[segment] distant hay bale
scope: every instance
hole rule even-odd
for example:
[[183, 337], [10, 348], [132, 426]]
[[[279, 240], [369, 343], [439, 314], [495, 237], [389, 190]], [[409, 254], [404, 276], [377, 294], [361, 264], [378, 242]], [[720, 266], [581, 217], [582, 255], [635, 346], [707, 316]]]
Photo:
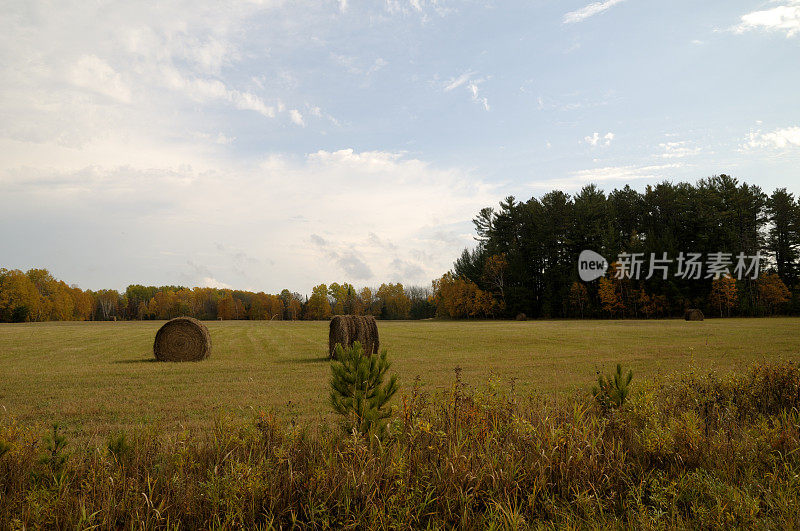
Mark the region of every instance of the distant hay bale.
[[702, 311], [698, 309], [688, 309], [685, 313], [685, 321], [704, 321], [704, 315]]
[[377, 354], [379, 349], [380, 343], [378, 331], [377, 324], [375, 317], [371, 315], [365, 316], [366, 324], [370, 331], [370, 344], [371, 348], [366, 348], [365, 346], [365, 351], [371, 354]]
[[350, 342], [347, 316], [337, 315], [331, 319], [329, 327], [329, 358], [333, 359], [336, 345], [339, 344], [345, 347], [349, 346]]
[[211, 350], [211, 341], [209, 332], [205, 325], [196, 319], [189, 317], [178, 317], [167, 322], [157, 332], [153, 347], [154, 355], [158, 361], [199, 361], [209, 357]]
[[519, 321], [527, 321], [527, 317], [525, 313], [519, 313], [518, 315], [517, 313], [516, 320]]
[[374, 316], [337, 315], [331, 319], [329, 329], [329, 357], [333, 360], [336, 345], [339, 344], [346, 348], [351, 347], [354, 342], [360, 342], [364, 350], [364, 354], [368, 356], [377, 353], [379, 346], [379, 339], [378, 334], [377, 325]]
[[377, 353], [379, 348], [379, 339], [376, 320], [373, 316], [370, 315], [366, 316], [356, 316], [355, 320], [357, 324], [356, 329], [356, 337], [353, 341], [359, 341], [364, 349], [365, 355], [372, 355]]

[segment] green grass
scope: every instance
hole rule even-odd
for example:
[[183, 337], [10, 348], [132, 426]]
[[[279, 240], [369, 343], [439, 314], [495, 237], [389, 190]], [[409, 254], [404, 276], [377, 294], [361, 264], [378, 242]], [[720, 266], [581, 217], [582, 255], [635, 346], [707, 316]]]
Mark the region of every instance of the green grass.
[[[208, 322], [214, 348], [210, 359], [197, 363], [152, 363], [152, 338], [163, 322], [139, 322], [33, 323], [0, 325], [0, 414], [9, 414], [25, 424], [46, 427], [57, 420], [72, 437], [97, 438], [146, 423], [154, 423], [166, 430], [207, 427], [220, 417], [251, 418], [255, 412], [271, 410], [309, 424], [328, 418], [327, 388], [330, 371], [327, 359], [327, 322]], [[404, 393], [418, 375], [424, 389], [431, 391], [452, 385], [454, 367], [461, 367], [463, 380], [473, 384], [484, 383], [490, 372], [507, 381], [513, 378], [517, 392], [568, 393], [592, 387], [598, 370], [609, 373], [618, 362], [634, 370], [635, 381], [681, 371], [742, 370], [753, 362], [800, 359], [800, 318], [768, 319], [717, 319], [692, 324], [679, 320], [657, 321], [379, 322], [382, 348], [387, 348]]]

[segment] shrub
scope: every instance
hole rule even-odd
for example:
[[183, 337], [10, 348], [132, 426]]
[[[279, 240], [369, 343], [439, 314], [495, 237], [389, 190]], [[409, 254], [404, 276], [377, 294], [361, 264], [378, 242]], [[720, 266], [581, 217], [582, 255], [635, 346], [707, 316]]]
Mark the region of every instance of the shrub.
[[593, 387], [593, 395], [598, 403], [605, 412], [622, 406], [629, 394], [629, 386], [634, 375], [630, 369], [624, 376], [621, 365], [617, 364], [615, 374], [605, 377], [598, 372], [598, 386]]
[[380, 445], [324, 427], [314, 432], [291, 427], [274, 415], [262, 415], [254, 424], [234, 425], [221, 421], [212, 428], [176, 434], [147, 430], [130, 438], [131, 454], [124, 463], [90, 446], [77, 450], [63, 466], [60, 484], [40, 480], [49, 467], [35, 459], [40, 449], [35, 432], [0, 416], [0, 438], [13, 448], [0, 459], [0, 529], [256, 528], [351, 529], [467, 528], [800, 529], [800, 419], [797, 390], [800, 372], [795, 364], [756, 366], [740, 375], [678, 375], [642, 385], [609, 420], [583, 398], [540, 396], [517, 397], [495, 380], [480, 388], [468, 387], [457, 373], [455, 385], [430, 397], [413, 387]]
[[355, 342], [352, 347], [344, 348], [340, 344], [336, 344], [335, 357], [336, 361], [332, 362], [331, 367], [332, 376], [330, 382], [330, 403], [335, 412], [345, 417], [344, 428], [349, 432], [354, 430], [364, 435], [374, 435], [383, 436], [387, 420], [391, 415], [388, 403], [398, 389], [396, 376], [392, 376], [384, 385], [385, 374], [390, 367], [385, 349], [379, 356], [364, 356], [363, 348], [360, 342]]
[[40, 458], [41, 463], [47, 465], [55, 476], [60, 474], [68, 457], [66, 450], [67, 441], [65, 436], [61, 434], [59, 425], [56, 422], [52, 427], [52, 432], [44, 438], [45, 446], [45, 452]]
[[132, 453], [133, 447], [128, 443], [125, 432], [121, 432], [109, 438], [107, 445], [107, 448], [110, 454], [118, 461], [125, 459]]

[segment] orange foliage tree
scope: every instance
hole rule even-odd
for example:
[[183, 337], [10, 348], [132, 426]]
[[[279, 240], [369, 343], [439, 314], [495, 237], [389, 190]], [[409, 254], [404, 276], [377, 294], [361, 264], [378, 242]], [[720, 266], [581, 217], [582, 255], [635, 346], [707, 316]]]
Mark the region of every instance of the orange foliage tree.
[[582, 319], [584, 315], [584, 311], [588, 305], [589, 301], [587, 289], [583, 283], [576, 281], [572, 283], [570, 290], [570, 304], [575, 311], [579, 312]]
[[449, 272], [433, 282], [433, 293], [432, 298], [436, 308], [436, 312], [438, 316], [453, 318], [478, 317], [491, 317], [503, 307], [495, 300], [490, 293], [480, 290], [476, 284], [466, 279], [455, 276]]
[[766, 307], [767, 313], [771, 315], [778, 306], [784, 304], [790, 300], [791, 295], [787, 287], [776, 273], [772, 272], [761, 276], [757, 281], [759, 302]]
[[709, 297], [709, 302], [718, 310], [720, 317], [725, 316], [730, 316], [731, 311], [736, 305], [738, 298], [738, 291], [735, 279], [728, 275], [722, 275], [712, 281], [712, 288]]
[[598, 294], [603, 310], [608, 312], [612, 318], [615, 314], [624, 312], [625, 306], [619, 288], [619, 284], [612, 279], [605, 277], [600, 277], [598, 287]]
[[218, 301], [217, 315], [218, 319], [227, 320], [231, 320], [244, 319], [246, 316], [246, 311], [243, 302], [231, 294], [227, 294]]
[[410, 315], [411, 301], [406, 294], [402, 283], [390, 284], [382, 284], [376, 292], [376, 297], [380, 302], [382, 309], [382, 317], [389, 319], [408, 319]]

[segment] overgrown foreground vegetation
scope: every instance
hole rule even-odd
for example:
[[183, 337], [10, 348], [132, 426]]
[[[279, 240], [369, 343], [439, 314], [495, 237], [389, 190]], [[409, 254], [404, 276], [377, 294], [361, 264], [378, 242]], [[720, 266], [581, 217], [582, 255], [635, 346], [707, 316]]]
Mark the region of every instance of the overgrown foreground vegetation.
[[257, 527], [433, 527], [459, 525], [471, 528], [557, 525], [800, 528], [800, 369], [794, 363], [755, 366], [741, 375], [685, 375], [656, 383], [638, 384], [621, 407], [601, 408], [589, 394], [554, 400], [538, 396], [521, 399], [491, 381], [480, 390], [467, 387], [458, 376], [449, 391], [429, 397], [414, 388], [401, 398], [384, 440], [360, 438], [333, 427], [311, 432], [265, 414], [251, 424], [234, 426], [221, 421], [213, 430], [173, 435], [142, 431], [112, 438], [103, 448], [75, 448], [54, 432], [45, 437], [5, 418], [0, 428], [0, 527]]

